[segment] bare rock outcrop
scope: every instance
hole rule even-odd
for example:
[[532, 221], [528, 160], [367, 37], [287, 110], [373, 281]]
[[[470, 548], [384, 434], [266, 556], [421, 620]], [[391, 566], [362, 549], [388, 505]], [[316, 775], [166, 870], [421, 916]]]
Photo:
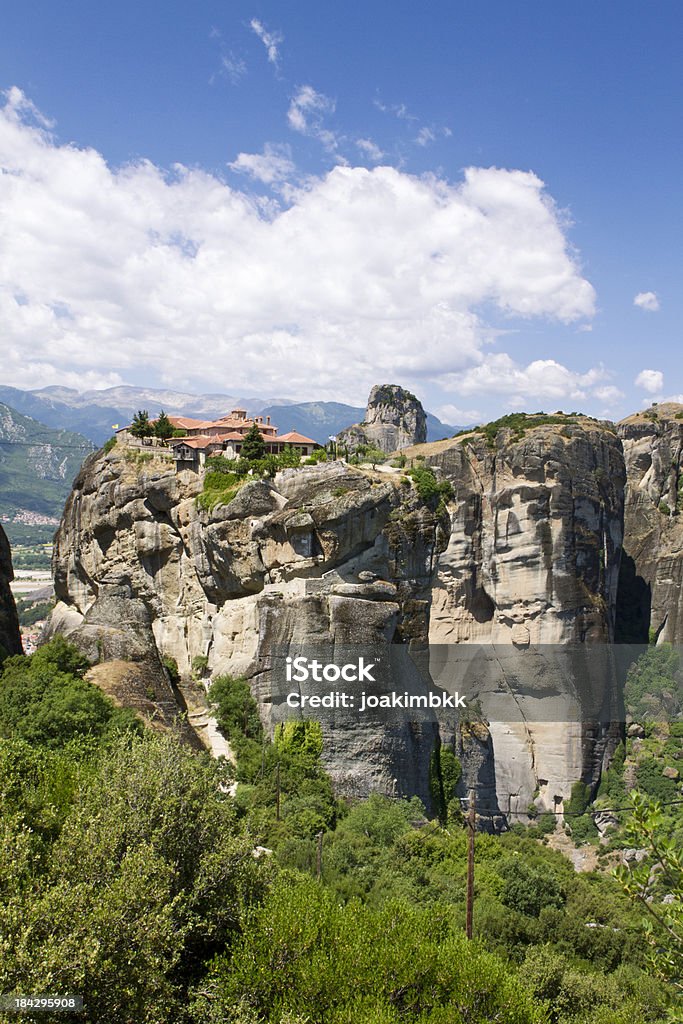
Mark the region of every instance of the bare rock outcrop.
[[23, 652], [21, 637], [15, 604], [10, 585], [14, 577], [12, 565], [10, 547], [5, 533], [0, 525], [0, 656], [18, 654]]
[[[207, 509], [197, 500], [202, 480], [192, 472], [175, 472], [159, 453], [143, 465], [121, 446], [86, 461], [66, 507], [55, 545], [56, 608], [51, 627], [69, 635], [101, 660], [124, 659], [159, 672], [163, 655], [175, 658], [185, 678], [198, 656], [205, 660], [207, 677], [225, 673], [247, 677], [267, 726], [282, 713], [282, 695], [274, 681], [274, 665], [283, 654], [320, 645], [328, 651], [373, 646], [414, 652], [436, 685], [450, 691], [453, 676], [467, 679], [467, 693], [481, 701], [482, 722], [464, 731], [456, 716], [442, 712], [393, 720], [341, 710], [323, 720], [327, 764], [340, 792], [362, 795], [372, 790], [431, 799], [429, 762], [441, 742], [463, 761], [462, 789], [478, 788], [478, 805], [496, 825], [526, 811], [530, 803], [558, 810], [577, 779], [595, 783], [616, 736], [609, 723], [586, 714], [594, 682], [612, 678], [601, 658], [615, 636], [617, 592], [622, 545], [625, 472], [621, 441], [611, 425], [580, 416], [528, 417], [514, 425], [405, 449], [408, 459], [420, 459], [453, 488], [453, 501], [422, 501], [417, 485], [399, 473], [356, 469], [340, 461], [282, 471], [272, 480], [249, 481], [230, 502]], [[390, 683], [397, 693], [412, 683], [399, 664]], [[547, 651], [571, 652], [566, 660], [549, 658]]]
[[375, 385], [370, 392], [364, 421], [340, 432], [337, 437], [338, 444], [353, 452], [362, 446], [377, 448], [388, 454], [411, 445], [425, 443], [427, 436], [427, 424], [426, 415], [421, 403], [413, 394], [397, 385]]
[[[187, 677], [196, 658], [205, 659], [207, 675], [236, 674], [248, 678], [266, 724], [272, 724], [278, 710], [271, 669], [274, 652], [318, 644], [327, 648], [427, 640], [430, 590], [439, 555], [447, 540], [447, 518], [439, 517], [418, 498], [415, 488], [402, 478], [357, 470], [339, 462], [282, 471], [271, 481], [249, 481], [228, 504], [203, 509], [195, 500], [202, 485], [195, 473], [177, 473], [159, 457], [141, 466], [121, 447], [86, 462], [66, 507], [56, 541], [54, 560], [57, 603], [51, 629], [63, 632], [100, 660], [124, 659], [148, 667], [158, 687], [160, 656], [172, 656]], [[375, 718], [342, 713], [326, 731], [325, 755], [339, 791], [363, 794], [375, 789], [429, 798], [429, 760], [436, 741], [436, 722], [383, 724]]]
[[665, 403], [628, 417], [617, 425], [622, 440], [627, 473], [624, 556], [620, 586], [618, 639], [632, 643], [647, 643], [651, 629], [659, 642], [683, 644], [683, 404]]
[[577, 778], [595, 782], [614, 736], [585, 722], [587, 701], [602, 704], [595, 690], [611, 677], [595, 655], [614, 639], [618, 578], [623, 535], [623, 502], [625, 471], [621, 445], [613, 426], [582, 417], [527, 417], [521, 427], [479, 432], [406, 451], [408, 458], [421, 454], [451, 482], [455, 493], [449, 544], [441, 557], [433, 590], [429, 632], [435, 682], [442, 684], [447, 671], [478, 680], [483, 709], [499, 721], [491, 721], [498, 805], [505, 813], [527, 808], [532, 799], [550, 809], [560, 808]]

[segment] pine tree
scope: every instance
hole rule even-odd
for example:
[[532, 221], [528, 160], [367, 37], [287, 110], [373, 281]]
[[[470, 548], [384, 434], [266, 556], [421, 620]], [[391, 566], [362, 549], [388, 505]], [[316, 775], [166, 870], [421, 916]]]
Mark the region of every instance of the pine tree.
[[131, 434], [135, 437], [142, 438], [151, 436], [154, 432], [154, 428], [150, 422], [149, 415], [147, 410], [139, 410], [135, 415], [129, 429]]
[[175, 432], [171, 422], [164, 410], [161, 410], [154, 426], [154, 435], [159, 438], [166, 440], [173, 436]]
[[250, 461], [255, 461], [263, 459], [266, 453], [266, 446], [257, 424], [253, 423], [243, 440], [240, 454], [241, 458]]

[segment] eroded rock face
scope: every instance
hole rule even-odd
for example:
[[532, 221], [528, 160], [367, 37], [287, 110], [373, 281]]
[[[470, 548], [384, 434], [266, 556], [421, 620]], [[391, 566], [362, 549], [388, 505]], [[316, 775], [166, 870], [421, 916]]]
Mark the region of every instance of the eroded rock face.
[[[273, 481], [248, 482], [229, 504], [202, 511], [195, 501], [200, 485], [195, 474], [178, 473], [160, 460], [141, 467], [126, 461], [125, 451], [118, 449], [87, 462], [77, 479], [57, 536], [54, 561], [57, 604], [51, 626], [78, 642], [91, 656], [145, 664], [158, 676], [159, 656], [172, 656], [187, 676], [196, 657], [207, 658], [207, 673], [241, 675], [249, 679], [266, 724], [270, 723], [272, 696], [268, 660], [270, 651], [286, 645], [384, 643], [408, 638], [426, 643], [430, 587], [445, 536], [437, 518], [399, 476], [389, 477], [353, 469], [340, 462], [281, 472]], [[327, 731], [325, 748], [328, 765], [340, 791], [362, 794], [374, 789], [429, 798], [428, 764], [436, 738], [436, 723], [382, 729], [372, 717], [347, 716]]]
[[10, 583], [14, 577], [9, 543], [2, 527], [0, 525], [0, 647], [5, 654], [13, 655], [22, 653], [22, 646], [18, 620], [14, 599], [10, 587]]
[[[551, 681], [543, 659], [533, 662], [524, 694], [514, 680], [514, 657], [525, 652], [538, 659], [538, 645], [575, 645], [588, 654], [613, 638], [622, 537], [625, 472], [621, 443], [612, 427], [575, 416], [557, 424], [527, 427], [522, 437], [500, 430], [492, 447], [480, 433], [406, 450], [409, 459], [419, 455], [454, 487], [447, 511], [429, 509], [400, 472], [370, 472], [337, 462], [281, 472], [273, 480], [248, 482], [231, 502], [208, 511], [196, 505], [201, 482], [193, 473], [177, 473], [160, 460], [138, 467], [118, 448], [85, 464], [66, 507], [55, 549], [56, 608], [52, 625], [101, 657], [159, 666], [160, 655], [172, 656], [186, 677], [196, 657], [207, 658], [207, 675], [243, 675], [249, 680], [266, 726], [274, 721], [273, 651], [294, 646], [400, 643], [425, 653], [434, 681], [443, 683], [443, 651], [459, 652], [473, 658], [484, 708], [490, 695], [503, 689], [516, 713], [463, 733], [456, 717], [441, 713], [390, 726], [377, 718], [342, 712], [324, 726], [326, 762], [340, 792], [362, 795], [370, 791], [419, 796], [429, 805], [429, 760], [439, 739], [463, 761], [463, 790], [473, 785], [490, 822], [525, 811], [534, 798], [540, 807], [560, 808], [577, 778], [596, 781], [614, 736], [607, 729], [547, 717], [547, 702], [553, 687], [582, 703], [572, 689], [582, 667]], [[487, 645], [486, 672], [480, 672], [476, 645]]]
[[531, 427], [519, 441], [511, 440], [509, 431], [500, 431], [495, 448], [490, 448], [482, 435], [474, 434], [426, 446], [426, 461], [452, 482], [456, 499], [448, 548], [441, 557], [433, 598], [430, 638], [433, 643], [561, 644], [574, 641], [607, 641], [613, 638], [620, 555], [623, 537], [623, 497], [625, 474], [621, 445], [614, 429], [587, 418], [559, 426]]
[[411, 445], [425, 443], [427, 436], [426, 415], [421, 403], [413, 394], [396, 385], [377, 385], [372, 388], [369, 397], [364, 421], [345, 429], [338, 436], [338, 443], [346, 446], [349, 451], [354, 451], [361, 445], [378, 448], [385, 453], [390, 453]]
[[683, 643], [683, 455], [683, 405], [666, 403], [629, 417], [619, 423], [618, 430], [622, 440], [627, 472], [625, 515], [625, 539], [619, 603], [618, 638], [631, 643], [647, 643], [650, 628], [656, 634], [658, 642]]
[[511, 713], [509, 720], [491, 724], [499, 809], [526, 809], [533, 798], [550, 809], [560, 806], [577, 778], [597, 779], [610, 738], [586, 730], [577, 721], [551, 722], [545, 703], [553, 690], [552, 677], [565, 671], [546, 660], [537, 667], [529, 660], [523, 700], [513, 679], [525, 649], [531, 659], [538, 645], [597, 645], [614, 639], [617, 590], [622, 541], [625, 470], [620, 441], [612, 427], [586, 418], [567, 419], [567, 423], [531, 427], [516, 441], [509, 430], [500, 430], [492, 447], [480, 433], [423, 446], [426, 461], [452, 482], [455, 494], [449, 544], [440, 559], [432, 596], [429, 638], [437, 658], [436, 645], [494, 645], [479, 659], [483, 702], [498, 690], [509, 688]]

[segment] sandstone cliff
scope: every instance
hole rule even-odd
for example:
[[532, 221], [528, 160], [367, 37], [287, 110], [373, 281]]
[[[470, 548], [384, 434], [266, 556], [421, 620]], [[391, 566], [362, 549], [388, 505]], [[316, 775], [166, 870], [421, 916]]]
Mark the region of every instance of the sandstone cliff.
[[427, 436], [427, 421], [425, 412], [419, 400], [411, 393], [396, 385], [376, 385], [371, 390], [363, 423], [346, 428], [337, 435], [338, 444], [347, 448], [349, 452], [356, 451], [360, 446], [375, 447], [386, 453], [390, 453], [411, 445], [425, 443]]
[[627, 473], [624, 556], [620, 589], [618, 640], [634, 643], [647, 643], [650, 629], [660, 642], [683, 643], [683, 465], [683, 405], [666, 403], [627, 417], [617, 427], [622, 440]]
[[0, 656], [4, 654], [22, 654], [22, 647], [21, 638], [14, 599], [10, 587], [10, 583], [14, 577], [12, 566], [10, 546], [4, 531], [0, 525]]
[[483, 710], [499, 721], [491, 724], [496, 788], [500, 810], [526, 809], [532, 798], [545, 807], [557, 807], [579, 777], [595, 781], [614, 736], [581, 721], [602, 710], [600, 687], [612, 682], [607, 668], [595, 659], [598, 647], [614, 638], [622, 534], [625, 470], [620, 441], [613, 427], [584, 417], [517, 417], [513, 427], [492, 428], [406, 451], [408, 458], [420, 454], [452, 483], [455, 492], [449, 545], [441, 556], [433, 591], [429, 633], [435, 682], [443, 684], [449, 671], [479, 682]]
[[[339, 462], [281, 472], [273, 481], [256, 480], [245, 485], [228, 504], [202, 510], [195, 500], [202, 483], [194, 473], [179, 473], [161, 459], [141, 464], [119, 447], [87, 461], [75, 483], [56, 540], [54, 561], [57, 604], [50, 628], [67, 634], [96, 659], [133, 662], [151, 673], [163, 713], [170, 716], [170, 688], [163, 692], [160, 656], [172, 656], [187, 677], [196, 658], [204, 658], [210, 675], [226, 673], [248, 677], [266, 723], [272, 720], [273, 698], [270, 659], [274, 650], [318, 643], [331, 647], [410, 640], [426, 643], [430, 589], [440, 550], [447, 541], [447, 518], [439, 520], [402, 477], [353, 469]], [[428, 797], [428, 761], [436, 739], [435, 722], [384, 728], [371, 717], [341, 716], [327, 732], [325, 750], [331, 772], [342, 791], [365, 793], [373, 788]]]
[[[463, 759], [463, 787], [477, 786], [480, 806], [492, 814], [524, 812], [533, 798], [541, 806], [558, 807], [578, 778], [595, 781], [614, 737], [607, 726], [585, 722], [597, 654], [614, 637], [625, 475], [621, 443], [612, 427], [584, 417], [529, 417], [501, 427], [406, 450], [453, 484], [454, 500], [435, 509], [399, 471], [355, 469], [340, 461], [282, 472], [272, 481], [250, 481], [229, 503], [206, 510], [197, 505], [201, 479], [189, 471], [178, 474], [159, 455], [145, 464], [121, 447], [87, 460], [66, 506], [55, 549], [56, 608], [51, 628], [68, 634], [97, 659], [130, 663], [151, 676], [159, 715], [171, 718], [182, 700], [163, 673], [160, 657], [174, 657], [186, 679], [196, 658], [205, 659], [207, 675], [246, 675], [268, 725], [282, 712], [272, 667], [282, 652], [319, 644], [330, 650], [386, 643], [415, 651], [436, 683], [449, 689], [453, 678], [464, 677], [492, 724], [463, 731], [455, 715], [443, 713], [393, 721], [341, 711], [325, 721], [325, 757], [341, 792], [362, 794], [374, 789], [429, 799], [429, 759], [440, 740]], [[550, 664], [539, 645], [578, 646], [578, 661]], [[397, 691], [412, 684], [399, 665], [393, 684]]]

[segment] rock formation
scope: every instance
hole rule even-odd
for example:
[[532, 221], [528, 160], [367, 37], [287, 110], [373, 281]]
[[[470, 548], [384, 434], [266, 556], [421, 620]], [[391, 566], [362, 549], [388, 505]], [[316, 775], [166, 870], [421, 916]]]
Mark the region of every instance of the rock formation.
[[411, 445], [425, 443], [427, 436], [427, 420], [425, 412], [419, 400], [411, 393], [396, 385], [377, 385], [372, 388], [369, 397], [365, 417], [362, 423], [351, 426], [340, 432], [337, 437], [338, 444], [353, 453], [361, 446], [378, 448], [387, 454]]
[[[596, 688], [611, 682], [608, 668], [597, 660], [599, 647], [614, 639], [618, 577], [621, 552], [625, 471], [621, 445], [613, 426], [582, 417], [527, 417], [522, 427], [467, 435], [405, 451], [408, 458], [420, 453], [452, 483], [455, 495], [449, 545], [441, 556], [433, 590], [429, 632], [435, 682], [442, 684], [448, 670], [479, 680], [484, 711], [500, 720], [491, 726], [499, 807], [504, 811], [527, 808], [533, 798], [548, 809], [557, 806], [579, 777], [597, 782], [601, 763], [614, 737], [581, 723], [592, 700], [602, 712], [602, 696]], [[558, 692], [562, 697], [556, 713], [553, 709]], [[591, 646], [588, 665], [581, 656]]]
[[[186, 677], [197, 657], [206, 659], [207, 673], [241, 675], [249, 679], [267, 725], [278, 711], [271, 664], [276, 652], [318, 644], [330, 649], [409, 640], [426, 643], [430, 589], [440, 550], [446, 544], [448, 520], [427, 508], [409, 483], [399, 475], [365, 473], [338, 462], [280, 472], [274, 480], [248, 482], [229, 503], [206, 511], [195, 502], [202, 483], [193, 472], [178, 473], [159, 457], [141, 465], [122, 447], [86, 461], [68, 501], [56, 540], [54, 562], [57, 603], [50, 629], [67, 634], [94, 658], [139, 664], [151, 673], [163, 714], [171, 715], [162, 698], [160, 656], [174, 657]], [[326, 733], [326, 758], [340, 791], [362, 793], [375, 789], [429, 798], [428, 765], [437, 735], [435, 721], [384, 727], [375, 717], [340, 714]]]
[[22, 647], [20, 631], [14, 599], [10, 587], [10, 583], [14, 577], [12, 565], [10, 547], [4, 531], [0, 525], [0, 658], [7, 654], [22, 654]]
[[660, 642], [683, 644], [683, 404], [665, 403], [628, 417], [619, 423], [618, 432], [622, 440], [627, 473], [624, 556], [621, 576], [618, 627], [618, 640], [634, 643], [648, 643], [649, 629]]
[[[202, 479], [189, 471], [178, 473], [158, 453], [144, 464], [122, 446], [87, 460], [68, 501], [55, 546], [55, 586], [58, 603], [50, 628], [66, 633], [96, 659], [132, 663], [151, 673], [160, 714], [170, 718], [179, 698], [164, 675], [160, 657], [174, 657], [186, 678], [196, 658], [205, 659], [207, 675], [244, 675], [249, 681], [267, 726], [282, 715], [282, 693], [274, 671], [286, 653], [323, 646], [327, 651], [391, 645], [394, 652], [415, 651], [416, 664], [447, 690], [459, 672], [482, 703], [501, 713], [466, 729], [449, 713], [387, 719], [341, 711], [323, 719], [327, 765], [340, 792], [363, 794], [373, 789], [430, 800], [429, 762], [438, 741], [450, 746], [463, 761], [463, 787], [479, 787], [478, 804], [493, 814], [525, 811], [534, 798], [540, 807], [559, 807], [578, 778], [595, 782], [614, 737], [607, 726], [585, 722], [592, 681], [606, 678], [598, 654], [614, 636], [622, 533], [625, 474], [621, 443], [613, 427], [585, 417], [527, 417], [523, 424], [406, 449], [408, 459], [419, 457], [453, 487], [453, 502], [427, 505], [400, 471], [370, 472], [336, 462], [282, 471], [272, 480], [249, 481], [229, 503], [208, 509], [197, 502]], [[417, 685], [403, 663], [392, 666], [394, 690]], [[579, 652], [573, 660], [550, 663], [541, 644]], [[558, 694], [564, 702], [554, 715]]]

